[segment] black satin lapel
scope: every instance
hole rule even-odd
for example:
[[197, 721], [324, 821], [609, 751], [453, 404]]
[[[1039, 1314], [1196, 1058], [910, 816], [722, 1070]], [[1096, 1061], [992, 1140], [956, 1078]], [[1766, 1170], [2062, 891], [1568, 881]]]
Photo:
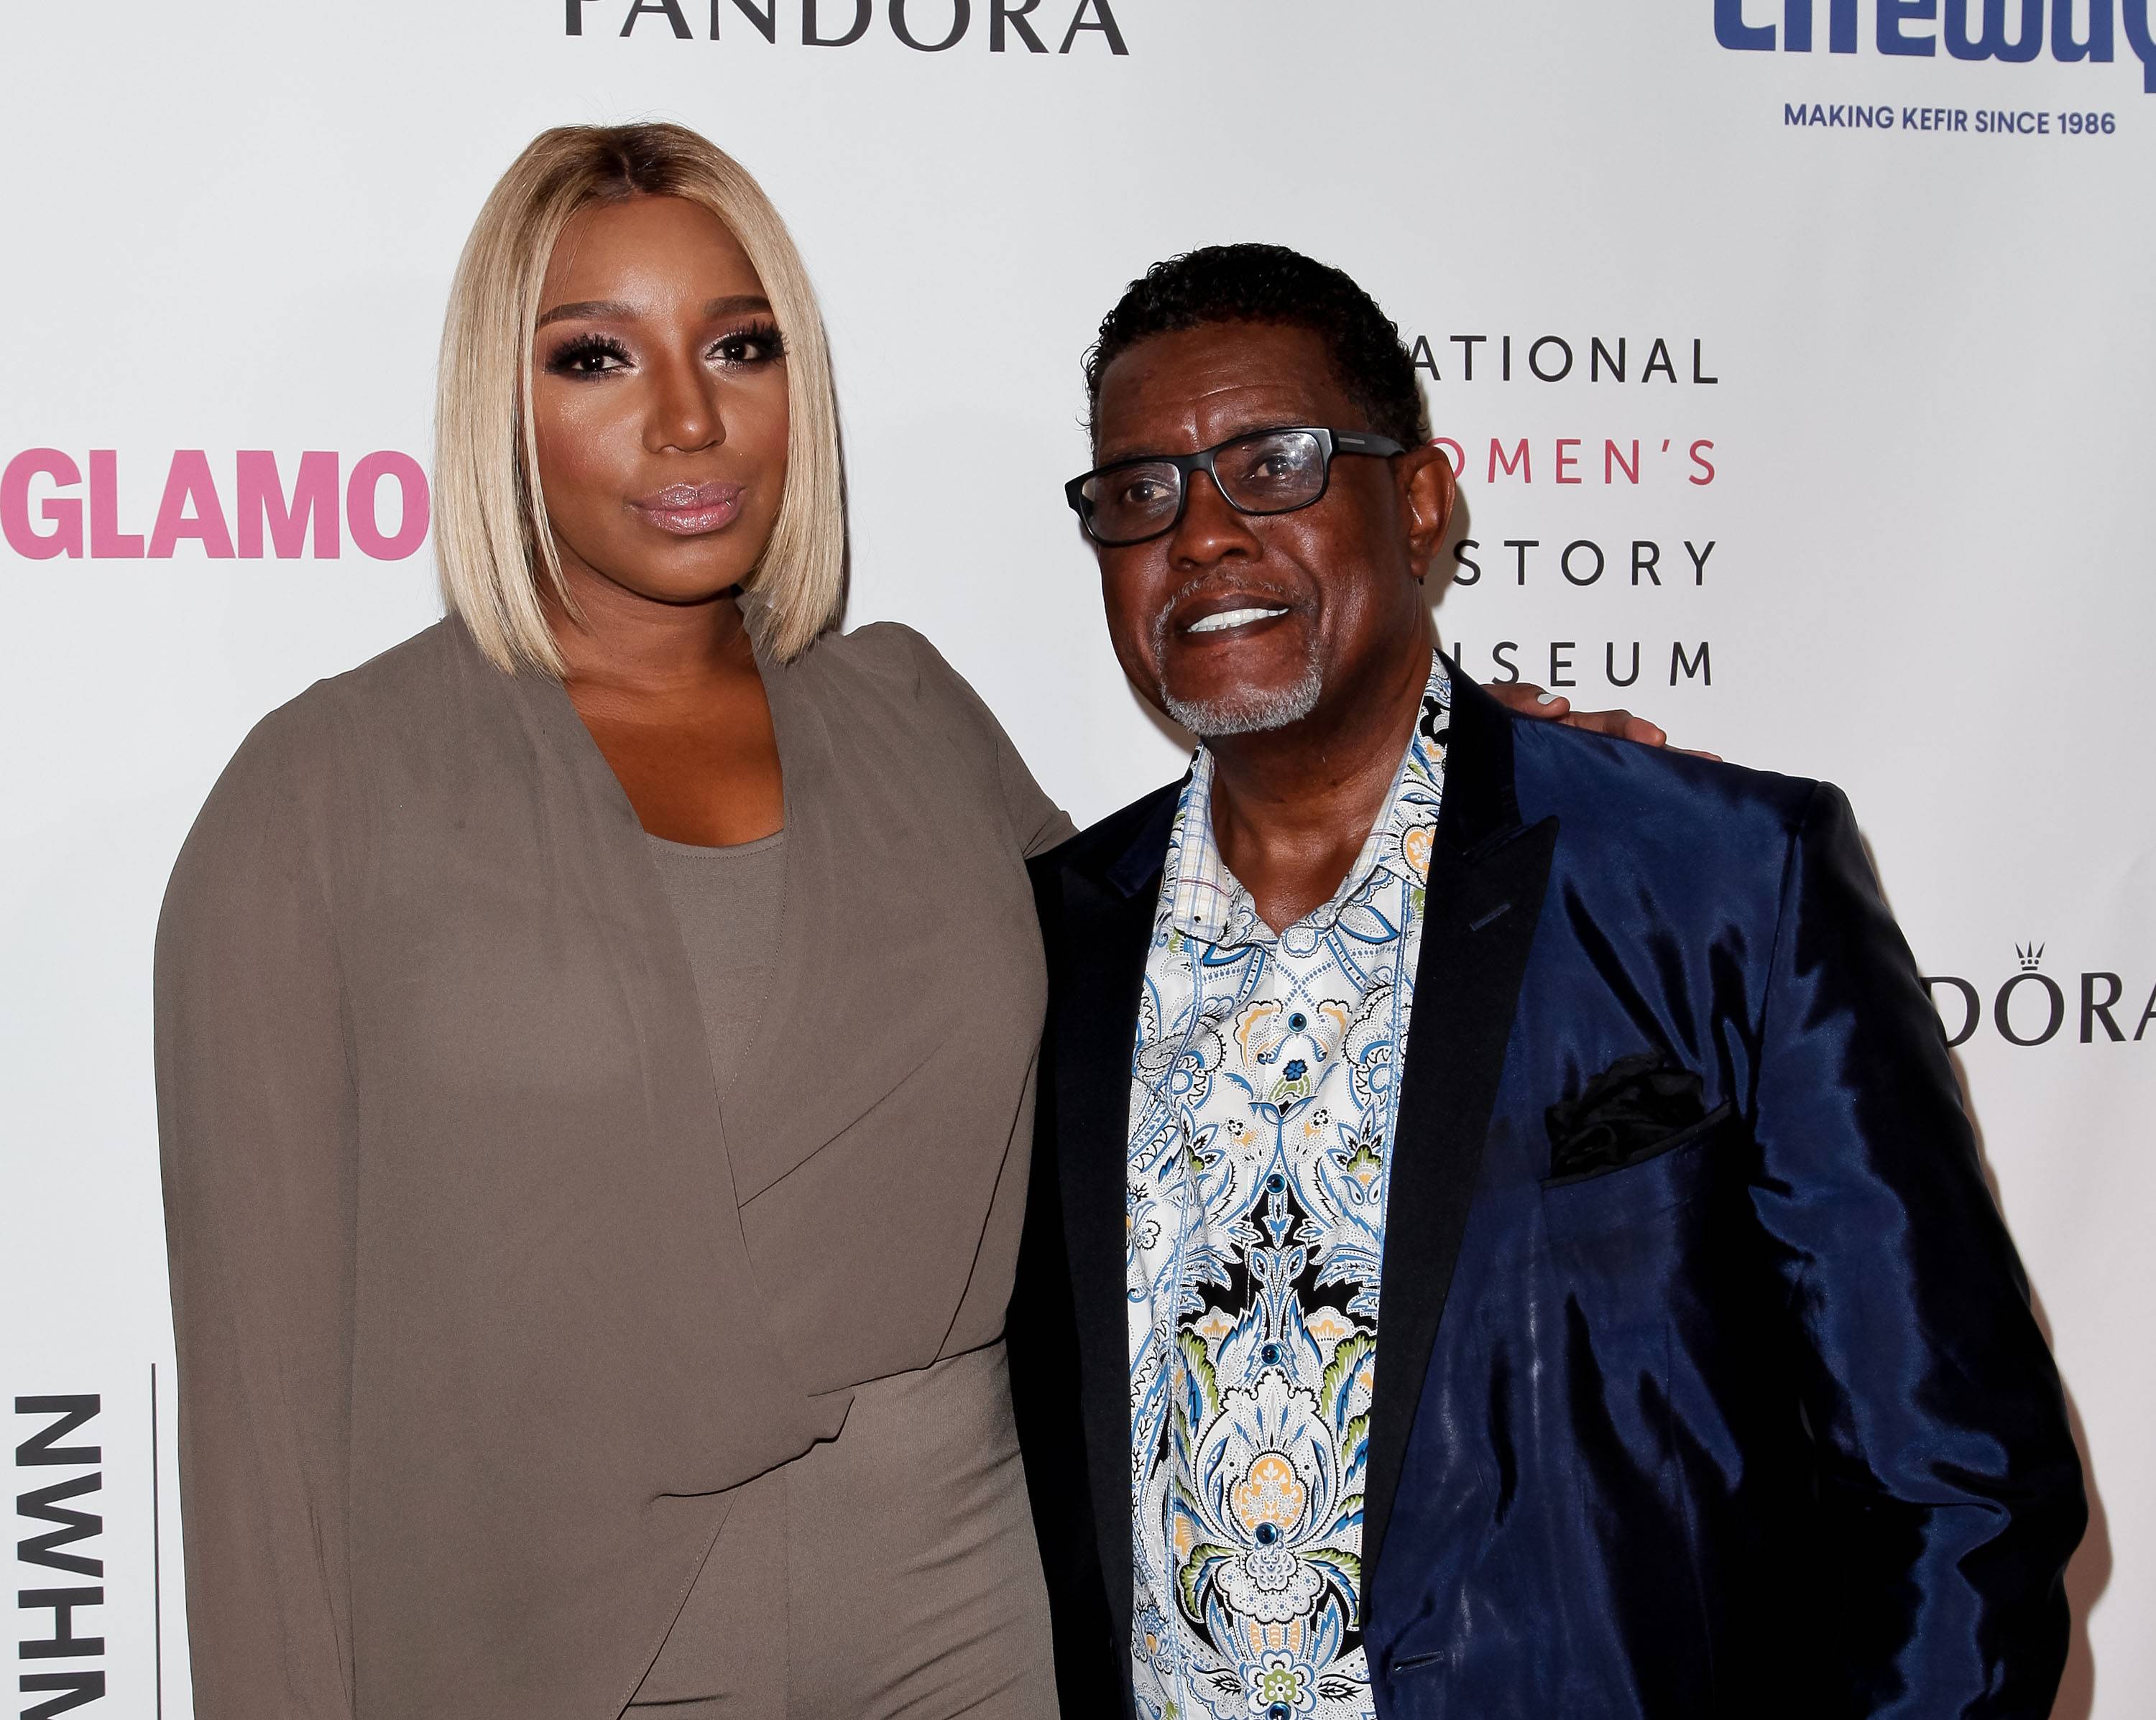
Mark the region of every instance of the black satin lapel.
[[[1434, 844], [1417, 981], [1404, 1062], [1385, 1231], [1362, 1550], [1361, 1604], [1364, 1620], [1412, 1426], [1480, 1172], [1487, 1130], [1558, 832], [1554, 818], [1464, 851], [1445, 839]], [[1509, 780], [1509, 745], [1502, 760]]]
[[1132, 892], [1075, 870], [1065, 869], [1057, 950], [1052, 957], [1050, 1032], [1055, 1037], [1054, 1096], [1064, 1221], [1081, 1367], [1081, 1404], [1101, 1547], [1101, 1569], [1111, 1614], [1127, 1636], [1131, 1604], [1128, 1354], [1125, 1287], [1127, 1270], [1126, 1182], [1132, 1055], [1158, 883], [1158, 863], [1152, 879]]

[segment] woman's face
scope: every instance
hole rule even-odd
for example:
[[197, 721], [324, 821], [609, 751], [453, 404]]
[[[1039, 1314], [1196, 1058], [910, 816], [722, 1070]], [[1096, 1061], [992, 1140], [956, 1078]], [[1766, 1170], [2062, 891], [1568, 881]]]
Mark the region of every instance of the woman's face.
[[639, 197], [583, 209], [563, 230], [545, 273], [533, 351], [534, 433], [540, 478], [555, 544], [572, 589], [596, 579], [646, 598], [675, 604], [706, 601], [747, 577], [770, 538], [788, 469], [788, 405], [783, 346], [762, 284], [739, 242], [711, 212], [680, 197]]

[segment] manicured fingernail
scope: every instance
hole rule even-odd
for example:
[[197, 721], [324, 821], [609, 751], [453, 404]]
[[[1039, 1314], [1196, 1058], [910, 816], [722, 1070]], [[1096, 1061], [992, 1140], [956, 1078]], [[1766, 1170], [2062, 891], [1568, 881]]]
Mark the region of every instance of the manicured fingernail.
[[1545, 705], [1557, 702], [1559, 695], [1547, 691], [1537, 694], [1537, 703]]

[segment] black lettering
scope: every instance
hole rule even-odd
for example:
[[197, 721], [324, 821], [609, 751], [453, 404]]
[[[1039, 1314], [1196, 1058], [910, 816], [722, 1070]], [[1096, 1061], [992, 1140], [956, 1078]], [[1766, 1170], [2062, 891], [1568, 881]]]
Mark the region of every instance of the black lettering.
[[819, 0], [803, 0], [803, 45], [842, 47], [859, 40], [867, 32], [873, 18], [872, 0], [853, 0], [855, 18], [850, 28], [842, 36], [826, 38], [819, 33]]
[[[760, 10], [752, 0], [732, 0], [732, 3], [738, 11], [767, 41], [776, 44], [778, 0], [771, 0]], [[720, 20], [721, 0], [711, 0], [710, 33], [711, 40], [721, 40]]]
[[1005, 24], [1007, 21], [1015, 29], [1030, 53], [1044, 54], [1048, 51], [1045, 44], [1024, 20], [1038, 6], [1040, 0], [1024, 0], [1014, 8], [1008, 0], [990, 0], [990, 49], [992, 52], [1004, 52], [1005, 46]]
[[2133, 1038], [2133, 1042], [2139, 1043], [2150, 1021], [2156, 1021], [2156, 988], [2152, 990], [2148, 1001], [2138, 1023]]
[[1696, 658], [1687, 658], [1681, 644], [1673, 642], [1670, 682], [1671, 687], [1676, 686], [1681, 669], [1686, 678], [1700, 678], [1708, 686], [1712, 685], [1708, 642], [1702, 642], [1699, 644]]
[[1567, 673], [1573, 665], [1569, 653], [1576, 648], [1576, 642], [1551, 642], [1549, 648], [1550, 673], [1548, 684], [1552, 688], [1575, 686], [1578, 683]]
[[1486, 340], [1486, 336], [1478, 335], [1455, 335], [1449, 337], [1452, 342], [1463, 347], [1463, 381], [1472, 381], [1473, 347]]
[[1419, 335], [1415, 339], [1410, 353], [1412, 367], [1426, 371], [1434, 381], [1442, 381], [1431, 347], [1426, 336]]
[[105, 1646], [102, 1637], [78, 1637], [74, 1635], [73, 1612], [78, 1608], [100, 1607], [105, 1604], [102, 1587], [23, 1590], [18, 1592], [18, 1607], [31, 1610], [50, 1610], [55, 1616], [53, 1636], [19, 1641], [18, 1652], [22, 1659], [103, 1656]]
[[1703, 373], [1703, 340], [1697, 338], [1692, 341], [1692, 381], [1695, 384], [1718, 385], [1718, 377]]
[[[1059, 50], [1060, 54], [1068, 54], [1081, 29], [1103, 33], [1112, 55], [1127, 55], [1128, 51], [1106, 0], [1082, 0]], [[1089, 8], [1097, 15], [1095, 22], [1086, 22], [1086, 15]]]
[[96, 1465], [101, 1461], [101, 1449], [95, 1446], [57, 1447], [53, 1441], [70, 1433], [100, 1412], [101, 1400], [99, 1394], [63, 1396], [18, 1396], [13, 1402], [16, 1415], [54, 1415], [62, 1418], [16, 1447], [15, 1461], [18, 1467]]
[[1453, 551], [1455, 561], [1465, 571], [1455, 573], [1454, 583], [1464, 586], [1471, 586], [1479, 581], [1482, 571], [1479, 565], [1467, 552], [1480, 547], [1478, 540], [1470, 538], [1463, 538]]
[[[1492, 648], [1492, 661], [1507, 673], [1497, 678], [1500, 683], [1508, 684], [1518, 682], [1519, 676], [1516, 664], [1508, 653], [1517, 650], [1517, 642], [1502, 641]], [[2151, 1014], [2156, 1016], [2156, 998], [2152, 998]]]
[[1659, 560], [1659, 544], [1651, 540], [1634, 540], [1631, 546], [1631, 585], [1639, 586], [1641, 574], [1645, 573], [1651, 584], [1659, 586], [1661, 583], [1656, 570]]
[[16, 1507], [18, 1516], [44, 1521], [59, 1526], [44, 1534], [26, 1538], [18, 1543], [18, 1560], [74, 1574], [102, 1578], [102, 1560], [56, 1550], [65, 1544], [102, 1534], [102, 1518], [68, 1508], [59, 1502], [101, 1490], [101, 1473], [95, 1472], [18, 1497]]
[[1716, 545], [1716, 540], [1709, 540], [1703, 549], [1697, 549], [1688, 539], [1684, 545], [1695, 567], [1695, 586], [1703, 586], [1705, 566]]
[[[1568, 544], [1561, 554], [1561, 571], [1567, 581], [1578, 587], [1591, 586], [1603, 576], [1605, 566], [1604, 553], [1594, 540], [1579, 540]], [[1592, 550], [1594, 557], [1593, 571], [1584, 577], [1574, 574], [1572, 566], [1573, 552], [1583, 548]]]
[[1674, 384], [1676, 381], [1673, 363], [1665, 341], [1658, 337], [1652, 346], [1648, 361], [1643, 368], [1642, 381], [1648, 380], [1659, 370], [1667, 381]]
[[[1921, 982], [1937, 1008], [1937, 1000], [1933, 989], [1943, 985], [1953, 988], [1961, 997], [1964, 1010], [1964, 1021], [1958, 1032], [1948, 1032], [1945, 1042], [1949, 1048], [1958, 1047], [1972, 1037], [1982, 1015], [1980, 999], [1974, 985], [1965, 980], [1953, 976], [1922, 976]], [[1943, 1030], [1944, 1024], [1943, 1013], [1941, 1017]]]
[[1627, 359], [1625, 338], [1620, 337], [1615, 355], [1613, 358], [1599, 337], [1591, 337], [1590, 351], [1590, 381], [1599, 380], [1602, 366], [1608, 363], [1614, 380], [1620, 383], [1625, 381]]
[[[1568, 341], [1556, 335], [1546, 335], [1537, 339], [1531, 346], [1528, 356], [1529, 367], [1537, 378], [1546, 382], [1562, 381], [1568, 375], [1573, 363], [1573, 353]], [[1563, 366], [1553, 373], [1545, 372], [1538, 357], [1544, 347], [1551, 346], [1558, 347], [1563, 353]]]
[[1639, 678], [1640, 660], [1639, 642], [1632, 642], [1630, 673], [1621, 678], [1617, 676], [1614, 668], [1614, 642], [1608, 642], [1605, 646], [1605, 673], [1610, 684], [1618, 687], [1628, 687], [1635, 683]]
[[25, 1674], [19, 1678], [19, 1690], [25, 1694], [44, 1692], [63, 1692], [51, 1700], [22, 1710], [20, 1720], [47, 1720], [91, 1702], [102, 1699], [105, 1693], [105, 1675], [102, 1669]]
[[[2080, 1043], [2093, 1043], [2093, 1031], [2097, 1021], [2101, 1021], [2109, 1041], [2122, 1043], [2126, 1037], [2110, 1013], [2123, 995], [2123, 980], [2117, 974], [2084, 972], [2081, 977]], [[2108, 995], [2099, 1001], [2096, 996], [2096, 982], [2099, 980], [2108, 982]]]
[[1517, 584], [1524, 586], [1527, 576], [1527, 550], [1530, 548], [1538, 546], [1539, 540], [1508, 540], [1504, 541], [1505, 547], [1515, 549], [1517, 552]]
[[[2064, 996], [2056, 983], [2041, 972], [2022, 971], [2005, 983], [1994, 998], [1993, 1021], [2002, 1037], [2015, 1046], [2028, 1047], [2046, 1043], [2056, 1034], [2064, 1021], [2066, 1008]], [[2045, 1030], [2033, 1038], [2023, 1038], [2015, 1031], [2010, 1014], [2010, 999], [2017, 988], [2030, 982], [2040, 985], [2047, 996], [2051, 1010]]]
[[625, 38], [632, 33], [635, 23], [640, 16], [649, 14], [664, 15], [676, 38], [690, 39], [691, 32], [686, 19], [680, 9], [678, 0], [634, 0], [620, 34]]
[[970, 0], [952, 0], [953, 18], [951, 29], [942, 39], [931, 43], [917, 40], [911, 33], [906, 20], [906, 9], [909, 0], [889, 0], [889, 19], [893, 33], [907, 47], [923, 52], [940, 52], [954, 46], [963, 37], [970, 23]]
[[582, 13], [584, 5], [590, 3], [590, 0], [566, 0], [566, 33], [574, 38], [583, 34]]

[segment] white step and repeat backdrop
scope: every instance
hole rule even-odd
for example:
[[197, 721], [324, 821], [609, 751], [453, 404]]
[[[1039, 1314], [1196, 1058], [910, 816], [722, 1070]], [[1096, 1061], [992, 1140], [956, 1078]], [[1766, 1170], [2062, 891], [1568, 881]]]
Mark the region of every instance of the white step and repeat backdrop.
[[1652, 714], [1683, 742], [1845, 785], [1936, 996], [2073, 1400], [2097, 1508], [2071, 1580], [2078, 1621], [2064, 1715], [2129, 1720], [2156, 1711], [2156, 1348], [2148, 1341], [2156, 1180], [2156, 798], [2147, 756], [2156, 396], [2155, 53], [2146, 0], [1566, 0], [1505, 7], [1382, 0], [389, 0], [333, 7], [114, 3], [0, 14], [3, 380], [0, 384], [0, 694], [8, 814], [0, 832], [0, 1376], [16, 1514], [11, 1712], [187, 1713], [168, 1330], [150, 1071], [149, 951], [163, 880], [194, 810], [242, 734], [264, 711], [435, 617], [424, 473], [438, 318], [459, 243], [490, 183], [531, 133], [557, 121], [670, 116], [703, 130], [757, 171], [793, 223], [825, 297], [844, 398], [855, 540], [852, 622], [896, 616], [922, 627], [981, 689], [1048, 786], [1086, 819], [1172, 774], [1178, 754], [1125, 691], [1102, 640], [1091, 568], [1058, 492], [1085, 461], [1077, 357], [1120, 286], [1155, 258], [1210, 241], [1279, 239], [1348, 267], [1411, 335], [1467, 506], [1440, 626], [1478, 677], [1519, 676]]

